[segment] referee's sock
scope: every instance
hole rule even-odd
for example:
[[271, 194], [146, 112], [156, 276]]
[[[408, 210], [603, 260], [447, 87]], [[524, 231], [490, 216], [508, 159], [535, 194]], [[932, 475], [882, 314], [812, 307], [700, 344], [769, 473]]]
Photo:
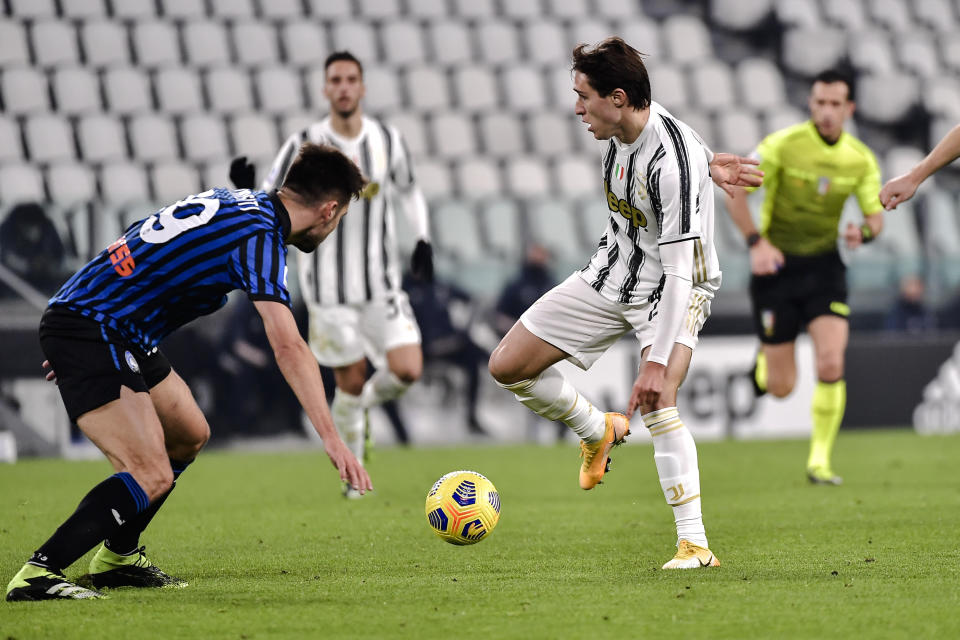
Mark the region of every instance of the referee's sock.
[[813, 468], [823, 468], [830, 469], [830, 464], [832, 449], [845, 412], [846, 396], [846, 387], [844, 379], [833, 382], [818, 381], [815, 387], [811, 406], [813, 427], [811, 436], [810, 449], [807, 465], [808, 469]]
[[194, 460], [180, 461], [170, 459], [174, 480], [170, 490], [157, 498], [142, 512], [135, 517], [128, 520], [114, 533], [104, 543], [109, 550], [120, 555], [126, 555], [138, 549], [140, 536], [152, 520], [176, 486], [176, 482], [179, 477]]
[[112, 534], [127, 521], [131, 520], [148, 508], [149, 498], [134, 478], [128, 472], [121, 472], [111, 476], [93, 488], [81, 501], [75, 511], [33, 555], [28, 562], [60, 573], [100, 542]]

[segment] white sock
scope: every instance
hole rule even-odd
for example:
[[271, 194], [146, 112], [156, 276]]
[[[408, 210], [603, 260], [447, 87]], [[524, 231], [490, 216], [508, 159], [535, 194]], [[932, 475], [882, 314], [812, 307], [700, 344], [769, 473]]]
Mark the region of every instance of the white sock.
[[576, 390], [556, 368], [551, 366], [535, 378], [500, 386], [513, 392], [518, 400], [537, 414], [551, 420], [559, 420], [566, 424], [582, 439], [587, 442], [597, 442], [605, 435], [606, 425], [604, 413], [596, 408], [580, 394]]
[[335, 426], [349, 449], [362, 464], [364, 452], [364, 409], [359, 396], [355, 396], [337, 388], [331, 406], [331, 412]]
[[702, 519], [699, 475], [696, 446], [691, 434], [680, 418], [676, 407], [668, 407], [641, 416], [653, 439], [655, 461], [662, 489], [667, 502], [673, 509], [677, 530], [678, 540], [683, 539], [704, 547], [708, 546], [705, 530]]
[[363, 407], [368, 408], [398, 398], [404, 394], [410, 385], [400, 379], [387, 368], [378, 370], [364, 385], [361, 395]]

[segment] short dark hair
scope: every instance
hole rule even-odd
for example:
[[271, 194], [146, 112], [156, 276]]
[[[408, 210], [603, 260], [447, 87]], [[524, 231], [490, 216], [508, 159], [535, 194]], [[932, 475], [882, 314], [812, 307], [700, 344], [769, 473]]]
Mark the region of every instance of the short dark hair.
[[839, 69], [829, 69], [820, 72], [814, 79], [811, 85], [817, 82], [828, 84], [839, 82], [846, 84], [848, 91], [847, 99], [854, 102], [854, 86], [851, 74]]
[[359, 69], [361, 77], [363, 76], [363, 67], [360, 61], [353, 54], [345, 50], [340, 51], [336, 51], [328, 55], [324, 64], [325, 73], [331, 64], [340, 61], [349, 61], [355, 63]]
[[329, 199], [334, 199], [342, 204], [350, 199], [357, 198], [365, 186], [366, 181], [356, 164], [338, 150], [330, 146], [307, 142], [302, 145], [296, 158], [291, 166], [281, 188], [287, 189], [299, 195], [308, 207]]
[[593, 88], [603, 97], [610, 95], [615, 89], [620, 88], [625, 92], [631, 106], [638, 110], [649, 107], [651, 100], [651, 89], [649, 76], [642, 59], [644, 55], [629, 45], [621, 37], [609, 37], [591, 49], [585, 44], [581, 44], [574, 48], [572, 58], [573, 62], [572, 69], [584, 74]]

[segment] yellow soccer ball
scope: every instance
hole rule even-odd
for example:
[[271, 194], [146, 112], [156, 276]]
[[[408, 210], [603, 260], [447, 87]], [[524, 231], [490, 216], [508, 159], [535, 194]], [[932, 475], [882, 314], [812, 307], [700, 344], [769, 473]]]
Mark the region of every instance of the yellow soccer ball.
[[474, 471], [461, 470], [445, 474], [433, 486], [427, 495], [425, 511], [429, 525], [437, 535], [449, 543], [457, 545], [467, 545], [474, 544], [486, 538], [497, 524], [500, 514], [500, 502], [499, 493], [491, 481], [484, 476]]

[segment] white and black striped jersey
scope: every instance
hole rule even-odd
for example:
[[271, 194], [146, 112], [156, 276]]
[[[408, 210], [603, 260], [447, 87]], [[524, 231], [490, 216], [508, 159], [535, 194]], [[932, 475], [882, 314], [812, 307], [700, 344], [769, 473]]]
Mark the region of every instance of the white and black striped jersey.
[[360, 199], [351, 203], [348, 212], [341, 220], [337, 229], [321, 243], [315, 252], [307, 254], [291, 249], [297, 256], [300, 287], [306, 303], [313, 305], [353, 304], [387, 297], [400, 289], [401, 272], [396, 239], [395, 219], [396, 209], [401, 208], [411, 221], [419, 238], [428, 239], [427, 207], [424, 198], [415, 180], [410, 155], [397, 129], [364, 115], [360, 134], [356, 138], [347, 139], [334, 132], [329, 116], [288, 138], [275, 160], [262, 188], [269, 191], [280, 186], [302, 143], [306, 141], [334, 146], [356, 163], [369, 182]]
[[610, 214], [606, 230], [588, 265], [581, 270], [580, 276], [607, 299], [625, 304], [635, 304], [659, 296], [663, 285], [663, 269], [660, 259], [659, 245], [692, 240], [694, 248], [692, 281], [694, 285], [720, 277], [720, 269], [713, 242], [714, 207], [713, 192], [705, 146], [699, 137], [690, 127], [676, 119], [658, 103], [652, 102], [648, 123], [634, 142], [628, 145], [615, 138], [610, 139], [604, 150], [601, 163], [604, 191]]

